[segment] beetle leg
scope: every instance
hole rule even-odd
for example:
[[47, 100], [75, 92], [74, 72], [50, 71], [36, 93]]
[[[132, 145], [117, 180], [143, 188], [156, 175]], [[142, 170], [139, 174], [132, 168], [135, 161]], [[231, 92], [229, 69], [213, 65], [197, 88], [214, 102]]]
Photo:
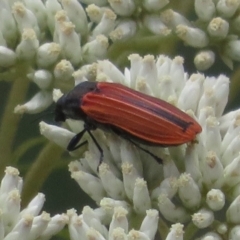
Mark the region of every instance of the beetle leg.
[[78, 143], [81, 139], [84, 134], [87, 130], [85, 127], [84, 129], [73, 137], [70, 141], [67, 147], [68, 152], [69, 151], [73, 151], [77, 149], [78, 148], [79, 148], [87, 143], [87, 141], [85, 141], [79, 144]]
[[100, 153], [100, 159], [97, 170], [98, 172], [99, 167], [101, 164], [103, 160], [103, 151], [101, 147], [97, 141], [96, 139], [88, 128], [86, 128], [86, 130], [92, 139], [98, 149]]
[[129, 138], [127, 138], [125, 139], [129, 141], [138, 148], [145, 152], [155, 159], [156, 160], [158, 164], [163, 164], [163, 160], [159, 157], [155, 155], [146, 149], [143, 148], [138, 144]]

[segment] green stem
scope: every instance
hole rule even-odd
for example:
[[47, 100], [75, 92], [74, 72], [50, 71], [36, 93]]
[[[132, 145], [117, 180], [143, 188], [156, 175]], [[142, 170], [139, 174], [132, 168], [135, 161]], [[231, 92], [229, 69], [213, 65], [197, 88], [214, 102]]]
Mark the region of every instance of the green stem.
[[26, 77], [28, 67], [20, 63], [16, 68], [15, 79], [12, 84], [9, 96], [5, 107], [0, 126], [0, 151], [1, 155], [0, 168], [0, 176], [1, 178], [7, 165], [11, 164], [12, 158], [12, 148], [15, 136], [20, 123], [21, 116], [13, 113], [15, 107], [19, 104], [23, 103], [26, 97], [27, 92], [29, 85], [29, 81]]
[[[108, 50], [108, 57], [115, 62], [118, 62], [118, 63], [120, 67], [127, 66], [128, 61], [126, 56], [124, 59], [122, 56], [129, 55], [132, 53], [138, 53], [142, 55], [150, 54], [157, 55], [161, 53], [164, 54], [169, 54], [171, 55], [175, 50], [177, 38], [173, 35], [171, 34], [168, 36], [162, 37], [164, 36], [142, 36], [140, 35], [145, 33], [139, 33], [139, 35], [127, 40], [128, 41], [119, 41], [112, 44]], [[120, 57], [123, 61], [119, 64], [119, 59]]]
[[38, 193], [41, 187], [46, 179], [55, 167], [57, 164], [64, 150], [55, 144], [53, 143], [48, 143], [39, 154], [37, 158], [34, 162], [34, 163], [28, 171], [24, 181], [24, 185], [22, 193], [22, 205], [23, 207], [27, 205], [32, 198]]

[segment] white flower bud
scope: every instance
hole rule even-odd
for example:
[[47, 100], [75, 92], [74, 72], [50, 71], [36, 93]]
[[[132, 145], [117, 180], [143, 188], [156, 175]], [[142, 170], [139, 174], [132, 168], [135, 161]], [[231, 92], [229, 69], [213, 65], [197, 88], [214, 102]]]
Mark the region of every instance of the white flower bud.
[[[8, 44], [6, 46], [15, 46], [17, 41], [18, 41], [18, 30], [13, 16], [10, 10], [11, 9], [7, 10], [3, 8], [1, 9], [0, 7], [0, 20], [1, 24], [0, 29], [2, 35], [4, 39]], [[0, 44], [1, 46], [5, 46], [3, 44]]]
[[122, 228], [126, 234], [128, 231], [128, 222], [127, 217], [128, 211], [124, 208], [120, 206], [114, 208], [114, 214], [113, 214], [111, 222], [109, 226], [109, 236], [112, 236], [113, 234], [114, 229], [118, 228]]
[[222, 235], [225, 234], [227, 234], [229, 230], [229, 227], [227, 223], [219, 223], [217, 226], [217, 232]]
[[36, 53], [39, 46], [39, 42], [33, 29], [24, 29], [22, 33], [22, 37], [21, 41], [18, 45], [16, 49], [16, 52], [18, 59], [23, 60], [29, 61], [35, 58]]
[[163, 1], [155, 0], [144, 0], [143, 3], [144, 8], [148, 11], [150, 12], [155, 11], [153, 12], [158, 11], [165, 7], [170, 1], [168, 0], [161, 0]]
[[38, 39], [40, 36], [40, 30], [37, 21], [36, 16], [28, 9], [20, 2], [15, 2], [12, 7], [13, 14], [17, 23], [17, 25], [20, 33], [21, 31], [22, 33], [25, 28], [30, 28], [34, 30]]
[[40, 89], [45, 90], [49, 89], [50, 85], [51, 86], [53, 79], [52, 73], [50, 71], [46, 70], [38, 70], [33, 73], [34, 74], [29, 74], [28, 77], [33, 80], [33, 81]]
[[2, 216], [3, 214], [5, 224], [9, 225], [10, 226], [14, 226], [17, 222], [19, 220], [19, 216], [21, 205], [20, 206], [21, 202], [20, 194], [19, 190], [15, 189], [12, 189], [14, 190], [8, 192], [8, 194], [4, 197], [5, 196], [1, 196], [2, 200], [1, 206]]
[[[123, 182], [116, 177], [113, 173], [108, 165], [104, 163], [102, 163], [99, 167], [99, 175], [102, 182], [104, 188], [110, 197], [114, 199], [120, 200], [125, 199], [125, 194], [124, 189]], [[111, 181], [108, 180], [111, 179]]]
[[222, 137], [221, 136], [219, 128], [219, 123], [215, 117], [209, 116], [206, 120], [206, 125], [204, 129], [205, 133], [206, 141], [206, 150], [209, 151], [207, 150], [215, 151], [217, 155], [220, 154], [220, 150], [222, 150], [218, 147], [221, 146]]
[[86, 239], [90, 239], [88, 240], [92, 239], [101, 240], [105, 240], [104, 236], [99, 232], [93, 228], [91, 226], [86, 233]]
[[187, 44], [193, 47], [198, 48], [206, 47], [208, 45], [209, 41], [209, 40], [205, 32], [200, 29], [186, 26], [187, 25], [181, 25], [181, 24], [176, 27], [176, 32], [177, 36], [181, 39]]
[[201, 200], [201, 195], [200, 190], [198, 186], [192, 178], [190, 174], [184, 173], [179, 177], [178, 184], [179, 182], [178, 194], [182, 202], [186, 208], [198, 208], [200, 204]]
[[229, 239], [233, 240], [237, 240], [240, 239], [240, 226], [238, 225], [236, 226], [234, 226], [230, 231], [229, 235]]
[[136, 22], [134, 21], [129, 20], [126, 20], [119, 22], [116, 28], [111, 32], [110, 32], [109, 36], [112, 40], [113, 41], [121, 40], [126, 39], [132, 37], [136, 33], [137, 27]]
[[233, 200], [226, 212], [226, 214], [227, 222], [240, 225], [240, 195], [237, 197], [236, 197], [234, 201]]
[[43, 213], [39, 216], [34, 217], [33, 221], [33, 225], [30, 232], [29, 237], [31, 239], [35, 239], [40, 236], [41, 236], [42, 232], [46, 229], [48, 225], [51, 220], [50, 214], [45, 212], [41, 212]]
[[14, 113], [20, 114], [27, 113], [33, 114], [38, 113], [44, 110], [49, 107], [52, 103], [53, 101], [51, 92], [45, 91], [41, 91], [37, 93], [29, 100], [29, 101], [22, 105], [17, 105], [14, 110]]
[[14, 65], [16, 61], [16, 56], [15, 52], [10, 49], [6, 48], [8, 47], [0, 46], [0, 67], [2, 67], [6, 68]]
[[76, 171], [78, 172], [73, 172], [71, 173], [71, 177], [77, 182], [82, 189], [84, 191], [95, 201], [98, 203], [102, 200], [105, 195], [106, 197], [106, 193], [99, 178], [96, 177], [86, 172], [80, 171]]
[[212, 66], [215, 61], [215, 53], [213, 51], [209, 50], [205, 50], [197, 53], [194, 59], [194, 63], [196, 68], [200, 71], [204, 71], [208, 69]]
[[83, 209], [82, 213], [83, 219], [86, 223], [87, 225], [92, 227], [100, 233], [106, 238], [108, 237], [108, 231], [106, 227], [101, 223], [101, 219], [99, 219], [99, 217], [94, 211], [94, 210], [87, 206]]
[[208, 186], [216, 187], [221, 187], [223, 183], [223, 167], [221, 162], [219, 158], [215, 152], [214, 151], [211, 151], [207, 152], [207, 155], [202, 164], [202, 171], [201, 171], [203, 176], [202, 178], [204, 183]]
[[235, 158], [239, 158], [239, 147], [240, 141], [240, 137], [239, 135], [235, 137], [234, 137], [227, 147], [225, 151], [224, 151], [222, 155], [222, 159], [221, 161], [224, 167], [227, 166], [228, 166], [233, 163], [233, 159]]
[[152, 201], [156, 201], [159, 195], [161, 194], [165, 194], [170, 198], [171, 198], [177, 193], [178, 187], [178, 180], [175, 178], [173, 177], [169, 177], [171, 178], [166, 178], [161, 182], [159, 187], [156, 188], [152, 191], [151, 196]]
[[110, 234], [109, 232], [109, 240], [114, 240], [118, 239], [121, 240], [119, 239], [123, 240], [127, 240], [127, 236], [124, 230], [125, 229], [119, 228], [118, 227], [114, 229], [113, 230]]
[[125, 201], [120, 201], [109, 198], [105, 198], [107, 197], [103, 198], [100, 202], [100, 205], [102, 209], [106, 212], [106, 214], [111, 216], [111, 218], [114, 213], [114, 209], [117, 207], [123, 207], [130, 215], [131, 213], [132, 207]]
[[213, 232], [210, 232], [206, 233], [202, 238], [201, 236], [200, 240], [222, 240], [222, 237], [217, 234], [218, 233]]
[[74, 83], [75, 86], [79, 84], [80, 83], [87, 81], [88, 81], [87, 76], [86, 78], [86, 73], [82, 70], [78, 70], [76, 71], [75, 71], [72, 75], [75, 81], [75, 85]]
[[[136, 79], [133, 79], [131, 85], [134, 89], [138, 90], [141, 92], [151, 95], [153, 95], [153, 93], [158, 94], [159, 94], [156, 88], [156, 82], [158, 74], [158, 69], [157, 69], [153, 55], [146, 55], [141, 60], [136, 77]], [[132, 55], [131, 54], [130, 59]]]
[[182, 90], [178, 99], [178, 104], [177, 104], [179, 108], [186, 111], [186, 110], [191, 109], [195, 112], [196, 112], [198, 107], [199, 101], [202, 91], [202, 84], [204, 80], [204, 76], [200, 74], [192, 74], [184, 86], [184, 87]]
[[154, 209], [150, 209], [146, 211], [146, 214], [145, 218], [144, 218], [140, 228], [140, 231], [147, 235], [149, 238], [150, 239], [154, 239], [156, 233], [158, 228], [158, 220], [159, 218], [158, 211]]
[[86, 11], [92, 23], [93, 22], [98, 23], [100, 22], [105, 11], [105, 8], [98, 7], [98, 6], [94, 4], [91, 4], [86, 7]]
[[232, 160], [231, 158], [231, 162], [228, 164], [224, 170], [224, 182], [228, 187], [232, 187], [237, 184], [240, 183], [240, 156], [237, 157]]
[[60, 28], [58, 32], [59, 36], [59, 42], [61, 49], [62, 56], [70, 61], [73, 65], [77, 66], [80, 63], [81, 59], [81, 48], [80, 39], [78, 35], [74, 30], [75, 26], [70, 22], [66, 22], [68, 21], [64, 22], [63, 21], [60, 25]]
[[229, 112], [224, 115], [220, 117], [219, 122], [220, 120], [220, 125], [221, 133], [224, 137], [223, 142], [226, 148], [230, 142], [231, 140], [232, 142], [232, 137], [234, 134], [234, 138], [238, 133], [238, 129], [240, 129], [240, 111], [239, 109], [234, 111]]
[[158, 200], [158, 207], [160, 212], [164, 217], [167, 220], [171, 222], [184, 222], [189, 220], [190, 218], [190, 216], [184, 207], [179, 207], [173, 204], [173, 203], [168, 197], [166, 194], [160, 194]]
[[198, 109], [200, 110], [206, 107], [207, 107], [211, 106], [214, 110], [215, 114], [216, 117], [220, 117], [222, 114], [226, 105], [228, 97], [229, 87], [229, 78], [223, 75], [220, 75], [217, 79], [214, 77], [208, 77], [205, 79], [204, 88], [204, 93], [203, 93], [199, 102]]
[[233, 60], [240, 61], [240, 40], [231, 40], [229, 41], [228, 41], [224, 48], [225, 48], [224, 50], [225, 54]]
[[63, 59], [55, 66], [54, 71], [54, 76], [58, 81], [62, 81], [66, 82], [72, 79], [72, 75], [74, 71], [74, 69], [70, 61]]
[[215, 18], [213, 18], [209, 24], [207, 28], [208, 32], [210, 36], [219, 40], [221, 40], [227, 37], [229, 29], [229, 23], [225, 20], [219, 17]]
[[22, 237], [24, 238], [22, 239], [27, 239], [29, 236], [30, 231], [32, 226], [33, 218], [33, 216], [31, 215], [25, 215], [20, 219], [11, 231], [7, 236], [5, 239], [8, 240], [16, 240], [21, 238]]
[[195, 212], [192, 216], [192, 220], [195, 226], [201, 229], [203, 228], [207, 228], [208, 227], [213, 223], [214, 219], [214, 215], [212, 211], [208, 210], [203, 208], [204, 209], [200, 209], [196, 214]]
[[215, 13], [216, 9], [215, 10], [215, 5], [213, 1], [214, 0], [207, 0], [209, 1], [201, 0], [195, 0], [194, 4], [195, 10], [196, 13], [199, 19], [203, 21], [210, 21], [213, 17]]
[[127, 196], [129, 199], [133, 199], [134, 191], [134, 187], [136, 179], [140, 176], [139, 175], [136, 169], [136, 168], [133, 167], [133, 165], [127, 162], [126, 162], [122, 164], [122, 168], [123, 180], [125, 192]]
[[53, 238], [51, 237], [55, 235], [59, 232], [65, 227], [69, 220], [68, 216], [65, 214], [55, 214], [51, 219], [47, 227], [41, 235], [41, 238], [44, 239], [48, 239]]
[[171, 31], [162, 21], [160, 16], [156, 15], [146, 15], [144, 18], [144, 23], [145, 27], [149, 29], [151, 32], [157, 35], [161, 35], [166, 36], [171, 33]]
[[48, 68], [57, 62], [58, 59], [60, 55], [61, 51], [60, 45], [55, 43], [46, 43], [42, 45], [38, 48], [37, 55], [37, 63], [40, 68]]
[[72, 1], [66, 0], [61, 0], [62, 6], [63, 4], [63, 9], [66, 11], [69, 18], [74, 25], [77, 33], [80, 33], [80, 36], [86, 36], [88, 32], [88, 28], [87, 23], [88, 25], [87, 18], [87, 17], [83, 7], [82, 6], [77, 0], [70, 0]]
[[40, 130], [41, 134], [51, 141], [55, 142], [58, 145], [66, 149], [68, 145], [70, 140], [75, 136], [75, 134], [63, 128], [55, 126], [56, 125], [50, 125], [43, 122], [40, 122]]
[[1, 201], [1, 197], [6, 194], [15, 189], [18, 189], [20, 191], [22, 190], [20, 189], [19, 188], [19, 179], [20, 181], [19, 174], [19, 170], [13, 167], [6, 167], [5, 171], [5, 175], [3, 177], [1, 181], [0, 188], [0, 199]]
[[52, 34], [54, 33], [55, 23], [55, 15], [58, 11], [62, 10], [62, 7], [58, 1], [59, 0], [46, 0], [45, 7], [46, 5], [47, 19], [48, 26]]
[[31, 1], [33, 0], [24, 0], [25, 3], [27, 8], [32, 11], [37, 19], [38, 24], [40, 29], [44, 32], [47, 24], [47, 18], [46, 9], [44, 4], [43, 1], [39, 0]]
[[172, 225], [171, 226], [170, 231], [167, 236], [166, 239], [167, 240], [183, 240], [183, 233], [184, 235], [183, 227], [185, 226], [179, 223], [177, 223]]
[[82, 49], [82, 56], [85, 62], [90, 63], [94, 62], [94, 61], [103, 59], [106, 57], [108, 45], [108, 39], [103, 35], [98, 35], [95, 39], [85, 44]]
[[113, 31], [113, 30], [115, 26], [116, 15], [112, 10], [108, 9], [106, 9], [101, 19], [101, 20], [95, 28], [93, 29], [92, 34], [92, 38], [96, 38], [99, 35], [103, 35], [108, 36], [111, 31]]
[[89, 227], [84, 220], [82, 215], [78, 216], [77, 217], [76, 213], [70, 213], [71, 210], [68, 210], [68, 216], [70, 217], [69, 226], [68, 225], [69, 230], [70, 238], [74, 240], [81, 239], [86, 239], [86, 232], [88, 231]]
[[[202, 175], [199, 165], [199, 161], [204, 155], [205, 157], [205, 150], [203, 150], [199, 147], [201, 146], [200, 144], [202, 143], [199, 143], [199, 146], [189, 145], [187, 146], [185, 155], [186, 156], [182, 158], [185, 159], [184, 163], [185, 167], [185, 171], [190, 174], [194, 181], [197, 182], [201, 179]], [[200, 152], [198, 155], [198, 151]], [[198, 149], [200, 148], [201, 150]], [[201, 157], [198, 156], [200, 155]]]
[[108, 1], [110, 5], [117, 14], [121, 16], [129, 16], [135, 11], [136, 7], [134, 0], [122, 0], [118, 1], [112, 0], [108, 0]]
[[168, 10], [162, 11], [160, 15], [163, 22], [165, 24], [171, 29], [174, 29], [174, 31], [176, 27], [181, 24], [185, 26], [191, 26], [191, 24], [184, 16], [177, 12], [175, 12], [171, 9], [166, 9]]
[[34, 215], [32, 216], [37, 216], [41, 210], [45, 201], [45, 195], [41, 193], [38, 193], [30, 202], [27, 207], [22, 210], [21, 215], [23, 216], [27, 214]]
[[141, 231], [137, 231], [133, 229], [128, 233], [127, 238], [129, 240], [149, 240], [148, 236], [142, 232]]
[[148, 190], [146, 181], [145, 181], [141, 178], [137, 178], [135, 182], [133, 197], [133, 207], [136, 212], [140, 214], [144, 214], [146, 210], [150, 209], [151, 207], [151, 202]]
[[225, 196], [223, 192], [221, 190], [217, 189], [212, 189], [207, 193], [206, 198], [206, 202], [209, 208], [214, 211], [218, 211], [222, 209], [224, 207], [225, 203]]
[[[125, 79], [124, 76], [120, 70], [112, 63], [108, 60], [101, 60], [103, 61], [98, 61], [97, 68], [97, 76], [101, 75], [105, 75], [106, 77], [105, 81], [106, 80], [108, 82], [113, 82], [114, 79], [114, 82], [119, 83], [126, 85]], [[101, 80], [97, 78], [97, 82], [99, 80]]]
[[233, 16], [237, 10], [240, 4], [240, 1], [238, 0], [219, 0], [217, 3], [216, 7], [219, 14], [225, 18], [229, 18]]

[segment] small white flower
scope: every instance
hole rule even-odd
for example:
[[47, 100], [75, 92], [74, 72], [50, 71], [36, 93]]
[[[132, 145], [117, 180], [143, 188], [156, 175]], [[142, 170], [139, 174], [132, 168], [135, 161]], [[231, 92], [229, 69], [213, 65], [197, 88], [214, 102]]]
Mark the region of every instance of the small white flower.
[[129, 16], [135, 11], [136, 7], [136, 5], [134, 1], [132, 0], [110, 0], [108, 1], [110, 5], [117, 14], [121, 16]]
[[9, 67], [14, 65], [16, 61], [16, 57], [17, 57], [15, 52], [8, 48], [4, 46], [0, 46], [0, 66], [3, 67]]
[[201, 51], [197, 53], [194, 59], [194, 63], [196, 68], [200, 71], [204, 71], [208, 69], [214, 64], [215, 60], [215, 55], [213, 51], [209, 50], [204, 50], [206, 51]]
[[22, 186], [22, 180], [19, 176], [18, 170], [12, 167], [7, 167], [3, 178], [1, 182], [0, 189], [0, 234], [3, 239], [38, 239], [40, 238], [45, 239], [50, 239], [50, 237], [56, 234], [63, 229], [63, 228], [68, 222], [68, 218], [65, 214], [61, 215], [56, 215], [52, 217], [47, 213], [45, 212], [40, 213], [42, 208], [45, 201], [45, 197], [42, 193], [38, 193], [30, 202], [27, 207], [21, 210], [20, 205], [21, 197], [20, 197]]
[[28, 113], [32, 114], [34, 113], [38, 113], [44, 110], [52, 104], [52, 93], [48, 91], [41, 91], [34, 95], [27, 103], [26, 103], [22, 105], [17, 105], [14, 110], [14, 112], [19, 114]]

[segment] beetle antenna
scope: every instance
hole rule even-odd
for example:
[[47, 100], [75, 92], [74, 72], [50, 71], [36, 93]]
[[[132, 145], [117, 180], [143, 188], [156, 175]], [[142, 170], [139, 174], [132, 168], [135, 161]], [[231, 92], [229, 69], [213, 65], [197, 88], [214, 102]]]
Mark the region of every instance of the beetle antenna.
[[46, 110], [46, 111], [41, 112], [39, 116], [38, 116], [30, 122], [33, 123], [34, 123], [40, 120], [41, 119], [42, 119], [47, 116], [55, 114], [54, 113], [54, 111], [50, 111]]

